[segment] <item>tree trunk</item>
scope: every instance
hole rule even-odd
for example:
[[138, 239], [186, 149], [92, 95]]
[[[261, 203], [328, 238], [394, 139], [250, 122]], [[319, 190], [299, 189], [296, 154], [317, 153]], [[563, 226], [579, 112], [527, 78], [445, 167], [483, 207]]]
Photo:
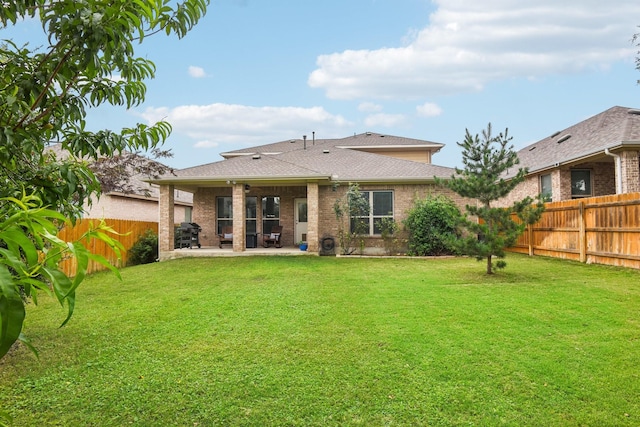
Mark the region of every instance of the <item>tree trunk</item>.
[[492, 271], [492, 257], [493, 256], [489, 255], [487, 257], [487, 274], [493, 274]]

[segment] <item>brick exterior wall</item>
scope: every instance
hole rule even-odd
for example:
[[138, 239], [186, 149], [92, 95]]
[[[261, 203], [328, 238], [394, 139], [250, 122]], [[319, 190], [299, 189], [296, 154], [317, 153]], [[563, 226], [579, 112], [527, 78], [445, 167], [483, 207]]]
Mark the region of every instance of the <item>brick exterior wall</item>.
[[600, 196], [616, 194], [615, 171], [614, 163], [610, 162], [592, 162], [578, 165], [571, 168], [560, 168], [540, 174], [536, 174], [528, 175], [525, 180], [521, 183], [505, 198], [500, 200], [495, 203], [495, 207], [502, 207], [511, 206], [513, 202], [521, 200], [528, 196], [534, 198], [538, 196], [541, 190], [540, 185], [540, 176], [546, 174], [550, 174], [552, 182], [552, 201], [560, 201], [572, 199], [571, 190], [571, 170], [578, 169], [586, 169], [591, 171], [591, 181], [593, 196]]
[[[257, 197], [258, 201], [257, 211], [258, 233], [262, 234], [262, 209], [261, 198], [267, 196], [280, 196], [280, 223], [283, 227], [282, 241], [284, 246], [292, 246], [296, 244], [294, 233], [295, 221], [294, 213], [295, 206], [294, 201], [298, 198], [307, 198], [308, 202], [309, 227], [308, 234], [309, 252], [318, 252], [320, 240], [324, 237], [337, 235], [338, 225], [333, 208], [335, 201], [344, 195], [348, 189], [347, 184], [337, 187], [335, 192], [332, 186], [318, 186], [313, 182], [309, 186], [273, 187], [252, 187], [249, 193], [243, 195]], [[466, 204], [475, 202], [468, 199], [464, 199], [447, 189], [434, 185], [362, 185], [360, 190], [392, 190], [394, 194], [394, 219], [401, 224], [407, 216], [407, 212], [418, 198], [424, 198], [428, 195], [437, 195], [442, 194], [452, 199], [463, 211]], [[200, 236], [200, 243], [205, 247], [218, 246], [216, 215], [216, 198], [221, 196], [232, 197], [232, 191], [230, 187], [222, 188], [199, 188], [194, 195], [194, 201], [193, 222], [198, 223], [202, 229]], [[378, 237], [371, 237], [367, 243], [368, 247], [383, 247], [382, 239]], [[317, 212], [314, 208], [313, 197], [317, 190]], [[317, 235], [313, 236], [313, 222], [317, 222]], [[259, 235], [258, 244], [262, 244]]]
[[[159, 214], [159, 208], [158, 201], [153, 199], [141, 199], [117, 195], [107, 194], [103, 194], [98, 201], [93, 202], [91, 206], [85, 208], [85, 218], [109, 218], [153, 222], [158, 222]], [[174, 214], [176, 221], [181, 222], [187, 220], [187, 207], [183, 205], [174, 205]]]
[[640, 164], [639, 151], [625, 151], [621, 153], [622, 185], [623, 194], [624, 193], [640, 192]]

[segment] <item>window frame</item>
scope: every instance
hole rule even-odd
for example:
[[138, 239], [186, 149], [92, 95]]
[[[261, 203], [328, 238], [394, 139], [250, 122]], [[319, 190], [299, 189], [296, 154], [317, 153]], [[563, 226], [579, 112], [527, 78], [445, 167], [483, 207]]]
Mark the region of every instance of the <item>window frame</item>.
[[[221, 234], [224, 226], [233, 226], [233, 200], [232, 196], [216, 196], [216, 224], [217, 234]], [[222, 201], [227, 205], [224, 209], [219, 209], [220, 205], [220, 201]], [[227, 207], [229, 216], [221, 216], [221, 213], [226, 214]]]
[[[571, 176], [570, 180], [571, 184], [571, 199], [593, 197], [594, 193], [593, 178], [593, 171], [590, 169], [571, 169]], [[581, 191], [576, 191], [577, 187], [577, 177], [574, 178], [574, 174], [578, 175], [579, 173], [582, 174], [587, 173], [589, 178], [581, 181], [585, 182], [585, 190]]]
[[[355, 224], [354, 220], [365, 222], [368, 226], [368, 231], [364, 235], [371, 236], [381, 236], [381, 230], [377, 229], [381, 221], [385, 218], [389, 218], [394, 219], [395, 203], [395, 194], [394, 190], [362, 190], [360, 193], [362, 197], [367, 199], [369, 204], [369, 213], [365, 216], [358, 216], [351, 218], [350, 225], [350, 230], [353, 232], [355, 228]], [[375, 206], [375, 194], [380, 194], [383, 193], [389, 193], [390, 195], [391, 212], [386, 214], [376, 213]]]
[[[280, 225], [281, 213], [281, 196], [262, 196], [261, 199], [262, 226], [262, 234], [268, 234], [271, 232], [271, 228], [275, 225]], [[274, 199], [273, 207], [277, 207], [277, 212], [272, 213], [268, 213], [267, 210], [268, 204], [266, 199]]]
[[[542, 174], [539, 177], [539, 193], [545, 201], [550, 202], [553, 200], [552, 181], [552, 173]], [[543, 181], [548, 178], [548, 191], [549, 192], [545, 191], [545, 186]]]

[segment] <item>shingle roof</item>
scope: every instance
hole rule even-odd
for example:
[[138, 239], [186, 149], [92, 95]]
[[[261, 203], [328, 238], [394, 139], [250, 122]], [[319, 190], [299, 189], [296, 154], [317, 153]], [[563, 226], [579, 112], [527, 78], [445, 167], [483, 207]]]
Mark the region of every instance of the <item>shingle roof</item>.
[[221, 161], [193, 167], [176, 171], [176, 179], [161, 180], [165, 182], [203, 184], [217, 180], [242, 180], [246, 181], [269, 180], [305, 180], [314, 179], [321, 180], [371, 182], [433, 181], [434, 176], [441, 178], [449, 178], [453, 173], [453, 169], [419, 162], [404, 160], [358, 150], [357, 147], [387, 147], [391, 146], [440, 148], [441, 144], [421, 140], [397, 137], [383, 136], [379, 134], [368, 133], [340, 139], [307, 141], [306, 148], [300, 139], [294, 142], [284, 141], [232, 152], [231, 157]]
[[[370, 132], [337, 139], [313, 139], [307, 138], [306, 143], [306, 148], [319, 147], [329, 148], [334, 147], [348, 147], [352, 148], [363, 147], [417, 147], [428, 148], [436, 151], [443, 147], [444, 144], [423, 140], [388, 135]], [[226, 158], [233, 157], [240, 155], [252, 155], [258, 153], [281, 153], [289, 151], [297, 150], [304, 147], [305, 143], [304, 139], [292, 139], [284, 141], [222, 153], [221, 155]]]
[[606, 148], [611, 149], [618, 148], [628, 145], [640, 145], [640, 110], [616, 106], [545, 138], [518, 151], [518, 156], [522, 167], [528, 167], [530, 173], [603, 153]]

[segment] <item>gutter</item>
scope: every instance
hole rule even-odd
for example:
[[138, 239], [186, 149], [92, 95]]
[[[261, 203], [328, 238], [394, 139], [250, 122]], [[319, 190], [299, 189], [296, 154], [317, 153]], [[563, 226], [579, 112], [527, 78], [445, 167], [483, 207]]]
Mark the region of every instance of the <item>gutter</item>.
[[621, 157], [617, 154], [612, 153], [608, 148], [605, 148], [604, 153], [609, 156], [614, 157], [616, 166], [615, 167], [616, 189], [616, 194], [622, 194], [622, 181], [621, 170], [622, 168]]

